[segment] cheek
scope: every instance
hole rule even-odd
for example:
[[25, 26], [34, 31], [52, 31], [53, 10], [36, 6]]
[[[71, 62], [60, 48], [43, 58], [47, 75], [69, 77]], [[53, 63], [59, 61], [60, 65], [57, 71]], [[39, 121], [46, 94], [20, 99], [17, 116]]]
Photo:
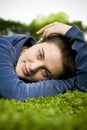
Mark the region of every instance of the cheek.
[[30, 56], [29, 56], [28, 52], [24, 52], [19, 58], [18, 60], [21, 62], [26, 61], [28, 61]]
[[34, 61], [37, 56], [36, 52], [32, 51], [34, 50], [29, 51], [31, 50], [27, 51], [26, 51], [23, 57], [28, 60], [33, 61]]

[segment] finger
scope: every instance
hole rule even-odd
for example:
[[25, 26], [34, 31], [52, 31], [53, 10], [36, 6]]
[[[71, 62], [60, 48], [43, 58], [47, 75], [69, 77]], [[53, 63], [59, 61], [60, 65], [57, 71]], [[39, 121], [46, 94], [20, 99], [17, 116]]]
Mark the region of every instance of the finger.
[[37, 30], [36, 34], [41, 34], [42, 33], [48, 28], [54, 25], [52, 24], [54, 23], [47, 25], [42, 28], [38, 31]]
[[50, 31], [46, 31], [44, 32], [43, 32], [42, 36], [38, 41], [39, 44], [41, 42], [48, 37], [50, 33], [48, 32]]
[[37, 42], [38, 43], [42, 42], [43, 40], [42, 36]]
[[43, 33], [42, 38], [45, 39], [48, 37], [48, 30], [45, 30]]
[[54, 34], [53, 30], [49, 27], [50, 28], [47, 28], [44, 32], [42, 36], [43, 39], [45, 39], [50, 36]]
[[43, 33], [44, 29], [45, 28], [41, 28], [40, 30], [36, 32], [36, 34], [40, 34]]
[[46, 26], [40, 29], [40, 30], [36, 32], [36, 34], [40, 34], [44, 32], [47, 27]]

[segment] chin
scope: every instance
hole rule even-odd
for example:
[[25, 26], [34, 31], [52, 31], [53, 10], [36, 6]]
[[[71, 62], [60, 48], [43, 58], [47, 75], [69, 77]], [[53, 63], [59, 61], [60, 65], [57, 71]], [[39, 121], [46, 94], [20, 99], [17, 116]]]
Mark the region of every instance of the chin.
[[17, 71], [16, 73], [19, 78], [23, 79], [24, 76], [23, 75], [21, 72]]

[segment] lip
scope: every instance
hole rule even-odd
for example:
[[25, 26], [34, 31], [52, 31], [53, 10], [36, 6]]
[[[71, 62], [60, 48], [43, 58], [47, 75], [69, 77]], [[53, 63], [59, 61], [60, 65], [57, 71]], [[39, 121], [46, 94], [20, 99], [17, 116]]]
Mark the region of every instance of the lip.
[[25, 63], [24, 62], [22, 70], [24, 74], [25, 75], [29, 75], [29, 73]]

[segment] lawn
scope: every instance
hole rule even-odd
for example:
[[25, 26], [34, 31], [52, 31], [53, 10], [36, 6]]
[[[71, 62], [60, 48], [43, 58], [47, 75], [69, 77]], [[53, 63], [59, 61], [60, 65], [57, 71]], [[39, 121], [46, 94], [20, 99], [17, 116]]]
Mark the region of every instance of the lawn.
[[23, 102], [12, 100], [0, 99], [0, 130], [87, 130], [87, 93], [84, 93], [76, 91], [73, 93], [72, 93], [69, 91], [64, 94], [57, 95], [54, 97], [49, 97], [43, 98], [43, 97], [27, 99]]

